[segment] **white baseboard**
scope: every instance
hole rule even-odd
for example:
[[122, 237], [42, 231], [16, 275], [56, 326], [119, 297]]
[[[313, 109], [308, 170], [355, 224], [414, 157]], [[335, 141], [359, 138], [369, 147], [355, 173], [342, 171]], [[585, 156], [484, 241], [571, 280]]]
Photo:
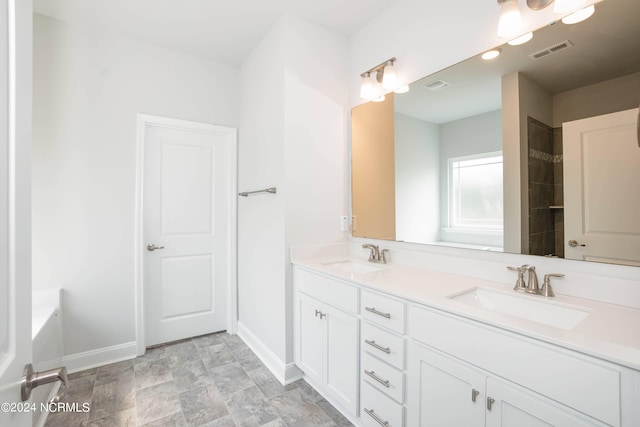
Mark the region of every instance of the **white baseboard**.
[[303, 374], [297, 366], [293, 363], [286, 364], [277, 356], [252, 332], [239, 320], [237, 334], [248, 346], [265, 365], [282, 385], [286, 385], [294, 382], [302, 378]]
[[103, 348], [80, 353], [64, 356], [63, 359], [64, 364], [67, 368], [68, 373], [72, 373], [125, 360], [136, 358], [137, 345], [136, 341]]

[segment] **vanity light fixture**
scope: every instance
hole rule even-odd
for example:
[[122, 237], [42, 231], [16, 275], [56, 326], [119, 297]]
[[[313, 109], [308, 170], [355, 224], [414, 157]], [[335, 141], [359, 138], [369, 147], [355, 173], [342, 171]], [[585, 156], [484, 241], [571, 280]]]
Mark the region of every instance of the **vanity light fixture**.
[[360, 91], [360, 97], [366, 99], [372, 99], [376, 97], [375, 90], [373, 85], [373, 81], [371, 77], [370, 72], [367, 72], [362, 74], [363, 79], [362, 80]]
[[501, 49], [500, 48], [496, 48], [486, 52], [481, 55], [481, 58], [485, 60], [489, 60], [497, 58], [501, 53]]
[[498, 4], [500, 4], [501, 8], [500, 16], [498, 26], [498, 37], [507, 38], [513, 37], [521, 33], [523, 28], [523, 23], [518, 0], [498, 0]]
[[521, 36], [515, 38], [509, 41], [508, 44], [514, 46], [521, 45], [528, 42], [529, 41], [533, 38], [533, 32], [529, 32]]
[[[531, 39], [530, 32], [520, 37], [514, 38], [516, 35], [521, 33], [523, 26], [523, 22], [519, 5], [518, 0], [496, 0], [501, 8], [500, 16], [498, 26], [498, 37], [505, 38], [513, 38], [508, 44], [512, 45], [516, 45], [525, 43]], [[554, 4], [554, 13], [559, 14], [572, 13], [562, 18], [562, 22], [566, 24], [574, 24], [582, 21], [590, 17], [594, 12], [595, 8], [593, 4], [587, 7], [584, 7], [588, 0], [525, 0], [529, 9], [537, 11], [543, 9], [552, 3]]]
[[541, 10], [547, 7], [553, 0], [527, 0], [527, 5], [530, 9], [535, 10]]
[[404, 93], [409, 91], [409, 86], [401, 83], [396, 75], [395, 64], [396, 58], [393, 57], [361, 74], [362, 80], [360, 92], [361, 98], [368, 99], [375, 102], [380, 102], [385, 100], [384, 94], [394, 90], [397, 93]]
[[389, 90], [395, 90], [398, 86], [398, 81], [394, 65], [394, 59], [387, 61], [387, 62], [382, 71], [383, 76], [381, 84], [384, 89]]
[[592, 3], [592, 5], [577, 11], [561, 19], [564, 24], [575, 24], [583, 21], [587, 19], [592, 16], [595, 10], [595, 7]]

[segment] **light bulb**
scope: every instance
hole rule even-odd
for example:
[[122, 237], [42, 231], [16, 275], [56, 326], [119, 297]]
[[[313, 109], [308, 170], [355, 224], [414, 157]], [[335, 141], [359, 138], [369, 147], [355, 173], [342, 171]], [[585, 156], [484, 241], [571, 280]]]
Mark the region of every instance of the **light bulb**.
[[370, 101], [377, 102], [383, 102], [385, 100], [385, 96], [383, 95], [379, 95], [381, 96], [375, 97]]
[[496, 58], [501, 54], [501, 49], [499, 48], [497, 48], [486, 52], [481, 55], [481, 58], [485, 60], [490, 60]]
[[504, 0], [501, 4], [501, 13], [498, 25], [498, 36], [504, 38], [514, 37], [522, 32], [523, 24], [521, 13], [517, 0]]
[[581, 8], [586, 2], [586, 0], [554, 0], [554, 13], [558, 14], [562, 14], [574, 11]]
[[561, 19], [564, 24], [575, 24], [583, 21], [587, 19], [592, 16], [595, 10], [594, 4], [589, 6], [571, 14]]
[[384, 89], [389, 90], [395, 90], [398, 86], [398, 81], [394, 66], [393, 61], [389, 61], [384, 68], [383, 72], [383, 76], [381, 84]]
[[360, 93], [360, 97], [366, 99], [372, 99], [376, 97], [376, 93], [371, 76], [369, 72], [364, 74], [363, 79], [361, 85]]
[[400, 94], [409, 92], [410, 89], [408, 85], [404, 85], [395, 89], [394, 92]]

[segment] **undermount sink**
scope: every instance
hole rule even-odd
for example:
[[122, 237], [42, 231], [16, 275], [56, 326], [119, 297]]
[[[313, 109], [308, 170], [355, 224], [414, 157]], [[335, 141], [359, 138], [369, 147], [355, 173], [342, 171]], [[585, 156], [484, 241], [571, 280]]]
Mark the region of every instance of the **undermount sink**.
[[566, 330], [570, 330], [589, 315], [589, 309], [569, 306], [550, 301], [540, 299], [534, 295], [518, 294], [510, 294], [479, 288], [475, 288], [466, 292], [449, 297], [450, 299], [470, 305], [525, 319]]
[[343, 272], [355, 274], [361, 274], [379, 271], [383, 270], [383, 268], [378, 266], [365, 263], [348, 260], [339, 261], [328, 263], [323, 264], [330, 267]]

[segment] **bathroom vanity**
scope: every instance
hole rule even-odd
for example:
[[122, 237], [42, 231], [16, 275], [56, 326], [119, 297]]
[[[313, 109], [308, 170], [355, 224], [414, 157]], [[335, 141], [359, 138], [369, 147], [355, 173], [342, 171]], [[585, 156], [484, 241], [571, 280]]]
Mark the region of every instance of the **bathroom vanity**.
[[517, 293], [504, 284], [406, 265], [376, 264], [351, 256], [294, 258], [294, 359], [307, 381], [357, 425], [394, 427], [432, 425], [463, 426], [604, 426], [631, 427], [640, 425], [640, 336], [640, 310], [561, 295], [553, 298]]

